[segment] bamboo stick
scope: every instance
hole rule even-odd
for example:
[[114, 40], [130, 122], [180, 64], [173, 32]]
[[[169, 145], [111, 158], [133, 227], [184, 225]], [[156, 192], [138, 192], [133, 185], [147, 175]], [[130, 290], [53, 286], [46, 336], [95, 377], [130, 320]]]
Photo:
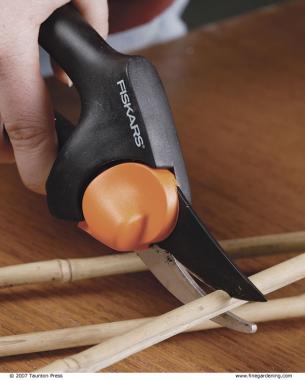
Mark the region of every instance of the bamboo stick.
[[[109, 338], [123, 334], [137, 327], [154, 319], [154, 317], [115, 322], [98, 324], [71, 328], [60, 329], [51, 331], [39, 332], [0, 337], [0, 357], [39, 352], [97, 344]], [[305, 317], [305, 293], [299, 296], [276, 299], [265, 303], [250, 303], [242, 306], [233, 312], [242, 318], [254, 322], [262, 322], [279, 320], [284, 319]], [[213, 321], [208, 320], [184, 332], [208, 330], [222, 327]]]
[[227, 240], [220, 243], [229, 255], [235, 258], [276, 254], [291, 253], [301, 253], [305, 251], [305, 231], [298, 231], [287, 233], [275, 234], [256, 236], [245, 238]]
[[[148, 269], [135, 253], [127, 253], [114, 255], [79, 259], [61, 259], [22, 264], [4, 267], [0, 268], [0, 288], [13, 286], [47, 282], [70, 282], [78, 280], [127, 273], [144, 271]], [[220, 242], [223, 247], [228, 253], [234, 257], [270, 254], [277, 252], [297, 252], [301, 249], [305, 250], [305, 232], [295, 232], [293, 233], [261, 236], [239, 239], [227, 240]]]
[[79, 259], [59, 259], [8, 266], [0, 268], [0, 288], [4, 288], [13, 286], [31, 284], [46, 282], [71, 282], [79, 280], [134, 272], [145, 271], [147, 268], [140, 258], [134, 253], [127, 253], [125, 254], [117, 254], [105, 256]]
[[[192, 302], [162, 315], [129, 331], [119, 336], [114, 337], [82, 352], [54, 362], [47, 366], [38, 370], [37, 372], [95, 372], [111, 365], [131, 355], [191, 328], [201, 323], [218, 315], [243, 305], [247, 301], [232, 298], [225, 292], [218, 290]], [[251, 281], [265, 294], [269, 293], [305, 277], [305, 253], [251, 276]]]

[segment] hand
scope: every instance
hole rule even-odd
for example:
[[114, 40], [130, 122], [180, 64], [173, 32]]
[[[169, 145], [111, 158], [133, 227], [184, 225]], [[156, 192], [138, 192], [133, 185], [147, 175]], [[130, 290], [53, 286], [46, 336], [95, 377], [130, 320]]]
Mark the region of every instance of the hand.
[[[34, 192], [45, 193], [45, 183], [57, 153], [57, 141], [54, 124], [54, 117], [49, 95], [43, 79], [40, 74], [38, 38], [40, 25], [58, 8], [70, 1], [64, 0], [10, 0], [0, 0], [0, 92], [0, 162], [11, 162], [15, 159], [21, 177], [25, 185]], [[108, 13], [107, 0], [74, 0], [73, 3], [92, 26], [105, 38], [108, 32]], [[68, 84], [69, 79], [63, 71], [57, 67], [55, 71], [58, 78]]]

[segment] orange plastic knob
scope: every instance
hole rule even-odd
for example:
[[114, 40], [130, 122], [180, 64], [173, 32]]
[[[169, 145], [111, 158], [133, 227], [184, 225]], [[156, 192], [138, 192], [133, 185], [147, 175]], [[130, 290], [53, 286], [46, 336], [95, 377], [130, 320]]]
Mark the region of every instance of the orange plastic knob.
[[89, 184], [83, 196], [82, 207], [85, 220], [81, 227], [104, 244], [118, 251], [126, 251], [146, 248], [152, 243], [165, 239], [171, 232], [175, 226], [178, 214], [178, 198], [176, 181], [174, 175], [166, 169], [153, 169], [145, 165], [136, 163], [123, 163], [112, 167], [99, 175]]

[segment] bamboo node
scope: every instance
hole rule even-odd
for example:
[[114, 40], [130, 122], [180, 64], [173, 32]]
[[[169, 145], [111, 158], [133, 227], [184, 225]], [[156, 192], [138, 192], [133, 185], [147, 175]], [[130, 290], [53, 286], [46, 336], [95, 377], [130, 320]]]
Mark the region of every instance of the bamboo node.
[[61, 273], [61, 281], [64, 282], [72, 282], [72, 269], [71, 264], [69, 259], [65, 260], [61, 259], [58, 259], [58, 261]]

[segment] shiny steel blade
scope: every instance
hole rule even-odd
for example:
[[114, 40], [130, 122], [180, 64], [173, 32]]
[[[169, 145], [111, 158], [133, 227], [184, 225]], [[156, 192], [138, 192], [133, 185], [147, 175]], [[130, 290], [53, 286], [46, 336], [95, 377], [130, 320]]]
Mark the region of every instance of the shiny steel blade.
[[[137, 251], [138, 255], [163, 286], [175, 296], [180, 301], [185, 304], [201, 297], [205, 295], [207, 292], [203, 290], [191, 276], [183, 265], [178, 262], [171, 254], [155, 245], [150, 249], [142, 251]], [[256, 324], [246, 321], [230, 312], [228, 312], [211, 319], [222, 326], [241, 332], [248, 333], [254, 333], [257, 329]]]

